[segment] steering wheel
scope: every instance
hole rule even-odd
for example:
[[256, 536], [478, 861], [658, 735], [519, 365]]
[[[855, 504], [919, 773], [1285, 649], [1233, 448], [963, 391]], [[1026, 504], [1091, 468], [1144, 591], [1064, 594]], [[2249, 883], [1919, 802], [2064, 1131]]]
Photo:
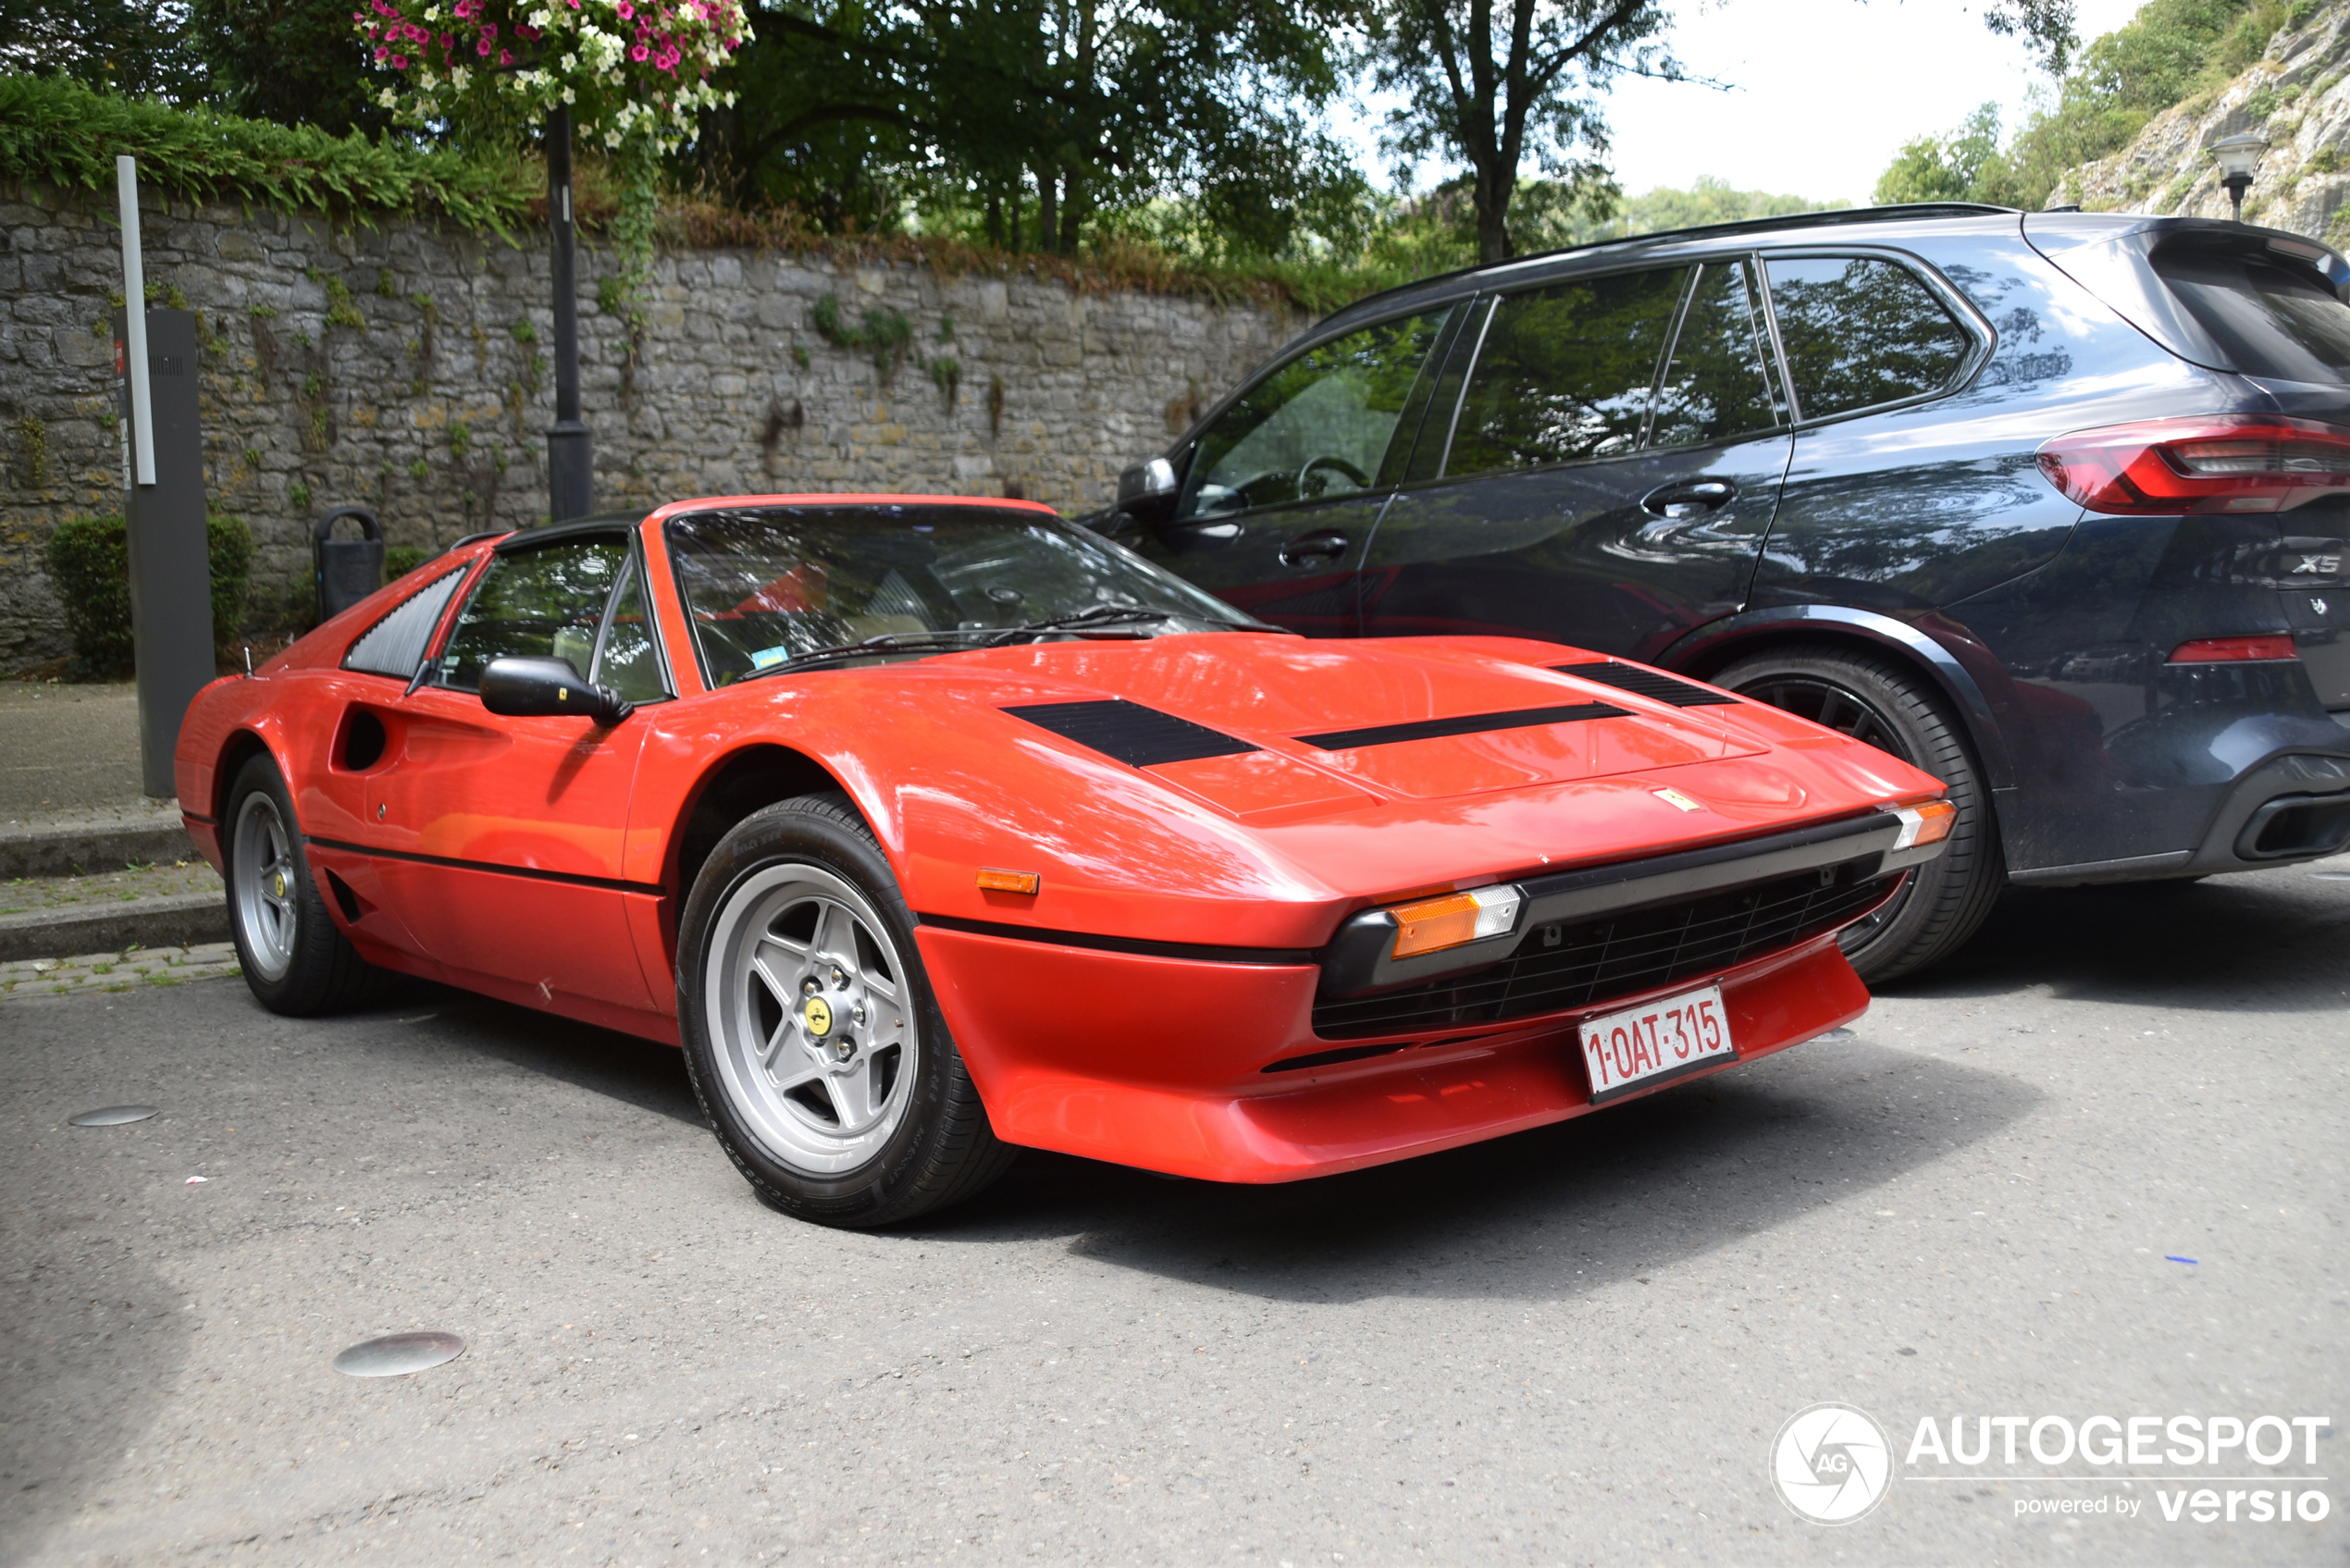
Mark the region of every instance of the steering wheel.
[[1334, 453], [1315, 457], [1301, 468], [1296, 484], [1300, 500], [1313, 499], [1324, 493], [1321, 488], [1309, 488], [1309, 481], [1320, 468], [1333, 470], [1350, 479], [1357, 488], [1368, 488], [1371, 483], [1370, 478], [1349, 461]]

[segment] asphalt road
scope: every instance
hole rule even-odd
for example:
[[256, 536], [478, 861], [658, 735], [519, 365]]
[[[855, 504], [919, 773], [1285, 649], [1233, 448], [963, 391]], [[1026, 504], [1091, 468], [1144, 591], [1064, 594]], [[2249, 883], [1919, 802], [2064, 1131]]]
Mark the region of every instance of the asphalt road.
[[[1277, 1189], [1223, 1189], [1035, 1154], [980, 1202], [891, 1235], [828, 1233], [760, 1208], [703, 1130], [674, 1053], [426, 987], [379, 1013], [317, 1024], [271, 1019], [234, 982], [0, 1003], [0, 1559], [11, 1562], [2340, 1562], [2350, 1550], [2344, 1114], [2350, 1107], [2350, 860], [2160, 892], [2071, 891], [2014, 897], [1960, 969], [1881, 999], [1851, 1038], [1828, 1040], [1565, 1127], [1342, 1179]], [[1803, 1522], [1775, 1493], [1771, 1457], [1783, 1422], [1821, 1401], [1857, 1405], [1889, 1433], [1897, 1466], [1874, 1512], [1837, 1528]], [[2037, 1463], [2028, 1446], [2095, 1415], [2332, 1421], [2291, 1436], [2288, 1461]], [[366, 1336], [424, 1327], [464, 1335], [464, 1357], [409, 1378], [345, 1378], [328, 1360]], [[1919, 1422], [2023, 1416], [2021, 1460], [1910, 1461]], [[68, 1113], [129, 1101], [165, 1110], [126, 1129], [69, 1129]], [[2271, 1486], [2324, 1520], [2255, 1523]]]

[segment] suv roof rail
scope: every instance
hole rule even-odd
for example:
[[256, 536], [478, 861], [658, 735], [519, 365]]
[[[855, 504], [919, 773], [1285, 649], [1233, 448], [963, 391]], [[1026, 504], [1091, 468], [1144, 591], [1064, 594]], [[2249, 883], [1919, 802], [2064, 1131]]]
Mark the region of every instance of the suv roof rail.
[[1734, 234], [1924, 217], [2021, 214], [2021, 209], [1992, 204], [1960, 202], [1899, 204], [1796, 214], [1651, 231], [1513, 257], [1504, 262], [1480, 263], [1420, 278], [1367, 297], [1342, 308], [1351, 311], [1390, 294], [1495, 268], [1611, 248], [1702, 236]]

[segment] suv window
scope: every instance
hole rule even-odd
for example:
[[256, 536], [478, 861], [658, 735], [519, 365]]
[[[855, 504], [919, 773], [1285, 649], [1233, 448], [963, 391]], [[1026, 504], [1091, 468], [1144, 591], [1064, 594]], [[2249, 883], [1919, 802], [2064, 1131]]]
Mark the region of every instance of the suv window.
[[1202, 436], [1191, 462], [1177, 512], [1179, 517], [1239, 512], [1295, 501], [1330, 499], [1372, 488], [1413, 387], [1447, 313], [1439, 311], [1375, 326], [1307, 351], [1249, 389]]
[[2157, 250], [2151, 259], [2155, 270], [2241, 373], [2302, 382], [2336, 383], [2350, 381], [2350, 309], [2307, 265], [2282, 265], [2264, 254], [2203, 245], [2171, 245]]
[[569, 540], [494, 558], [462, 612], [439, 661], [436, 684], [464, 690], [476, 689], [483, 667], [495, 659], [509, 656], [550, 656], [568, 660], [584, 678], [591, 669], [598, 631], [612, 587], [630, 554], [625, 541], [615, 538]]
[[1863, 257], [1795, 257], [1766, 260], [1771, 299], [1800, 418], [1813, 419], [1938, 391], [1948, 386], [1969, 352], [1970, 337], [1923, 282], [1907, 268], [1886, 260]]
[[1737, 260], [1704, 264], [1690, 297], [1665, 375], [1660, 384], [1651, 444], [1659, 448], [1700, 444], [1773, 428], [1779, 421], [1764, 346], [1765, 336], [1750, 262]]
[[1673, 267], [1577, 280], [1503, 297], [1494, 305], [1458, 415], [1445, 472], [1453, 475], [1588, 461], [1630, 451], [1639, 445], [1672, 315], [1689, 269]]

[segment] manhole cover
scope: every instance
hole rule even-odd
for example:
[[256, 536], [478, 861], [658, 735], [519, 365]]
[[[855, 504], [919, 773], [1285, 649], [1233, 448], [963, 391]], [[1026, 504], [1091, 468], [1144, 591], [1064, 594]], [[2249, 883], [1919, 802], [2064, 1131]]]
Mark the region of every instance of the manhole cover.
[[141, 1105], [119, 1105], [95, 1109], [76, 1114], [68, 1118], [70, 1125], [84, 1127], [103, 1127], [127, 1124], [153, 1117], [158, 1114], [158, 1107]]
[[449, 1362], [464, 1352], [464, 1340], [453, 1334], [437, 1331], [417, 1331], [385, 1336], [348, 1347], [333, 1360], [336, 1370], [355, 1377], [386, 1377], [410, 1374]]

